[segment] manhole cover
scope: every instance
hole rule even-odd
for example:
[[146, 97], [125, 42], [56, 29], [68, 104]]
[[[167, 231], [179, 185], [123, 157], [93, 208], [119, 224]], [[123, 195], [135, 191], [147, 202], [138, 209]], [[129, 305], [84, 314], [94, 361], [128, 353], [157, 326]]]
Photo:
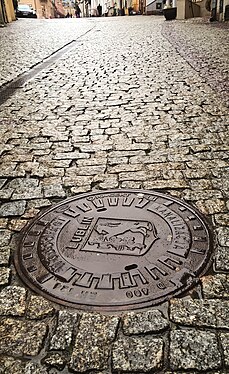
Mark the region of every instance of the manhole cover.
[[111, 190], [113, 191], [97, 192], [80, 195], [62, 202], [36, 217], [24, 231], [20, 246], [15, 258], [16, 267], [20, 275], [28, 286], [39, 293], [55, 302], [87, 310], [110, 311], [143, 308], [160, 303], [192, 286], [203, 271], [209, 259], [209, 233], [206, 225], [198, 213], [191, 207], [184, 202], [170, 196], [155, 192], [138, 190]]

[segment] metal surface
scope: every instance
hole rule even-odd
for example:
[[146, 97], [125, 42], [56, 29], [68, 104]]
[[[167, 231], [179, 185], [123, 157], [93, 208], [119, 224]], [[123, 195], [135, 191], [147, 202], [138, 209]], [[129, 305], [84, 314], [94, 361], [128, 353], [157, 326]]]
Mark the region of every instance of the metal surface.
[[62, 202], [36, 217], [24, 230], [20, 246], [15, 256], [15, 265], [21, 277], [30, 288], [55, 302], [86, 310], [112, 311], [138, 309], [158, 304], [180, 293], [194, 285], [206, 266], [210, 256], [210, 234], [202, 217], [191, 207], [182, 201], [167, 195], [155, 192], [138, 190], [114, 190], [82, 194]]

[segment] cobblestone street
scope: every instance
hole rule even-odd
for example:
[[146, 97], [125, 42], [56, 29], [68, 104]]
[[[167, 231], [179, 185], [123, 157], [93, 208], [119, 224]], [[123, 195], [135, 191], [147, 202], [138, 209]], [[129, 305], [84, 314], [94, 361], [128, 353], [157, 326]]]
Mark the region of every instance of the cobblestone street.
[[[158, 373], [170, 374], [199, 373], [229, 373], [229, 288], [228, 284], [229, 256], [228, 198], [229, 194], [228, 149], [228, 106], [229, 98], [228, 75], [228, 27], [219, 27], [201, 20], [177, 21], [166, 22], [162, 16], [134, 16], [82, 19], [20, 20], [0, 29], [0, 154], [1, 158], [0, 181], [0, 373], [12, 374], [85, 373], [89, 374]], [[132, 312], [112, 313], [94, 313], [61, 306], [42, 297], [28, 289], [19, 278], [14, 267], [13, 256], [18, 246], [21, 230], [35, 215], [54, 204], [79, 193], [120, 188], [154, 190], [180, 198], [194, 207], [206, 217], [214, 235], [214, 249], [208, 271], [193, 289], [178, 297], [150, 309]]]

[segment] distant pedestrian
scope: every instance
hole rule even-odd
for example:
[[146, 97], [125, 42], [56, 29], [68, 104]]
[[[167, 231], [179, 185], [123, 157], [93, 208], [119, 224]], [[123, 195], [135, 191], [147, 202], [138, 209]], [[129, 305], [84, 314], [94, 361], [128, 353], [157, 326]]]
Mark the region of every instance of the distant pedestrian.
[[76, 4], [75, 8], [75, 12], [76, 18], [80, 18], [80, 14], [81, 12], [80, 8], [78, 4]]
[[102, 14], [102, 6], [100, 4], [97, 6], [98, 16], [100, 17]]

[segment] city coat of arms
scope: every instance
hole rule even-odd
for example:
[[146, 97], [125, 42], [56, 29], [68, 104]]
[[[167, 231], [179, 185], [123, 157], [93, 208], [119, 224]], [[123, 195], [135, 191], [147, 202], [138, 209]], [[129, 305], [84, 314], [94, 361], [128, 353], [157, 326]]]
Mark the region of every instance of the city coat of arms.
[[148, 221], [117, 219], [108, 219], [99, 218], [94, 226], [86, 246], [82, 249], [88, 251], [106, 253], [110, 253], [122, 255], [133, 255], [137, 256], [145, 254], [150, 248], [154, 241], [158, 239], [155, 225]]

